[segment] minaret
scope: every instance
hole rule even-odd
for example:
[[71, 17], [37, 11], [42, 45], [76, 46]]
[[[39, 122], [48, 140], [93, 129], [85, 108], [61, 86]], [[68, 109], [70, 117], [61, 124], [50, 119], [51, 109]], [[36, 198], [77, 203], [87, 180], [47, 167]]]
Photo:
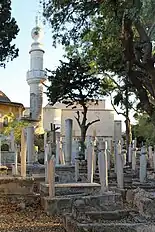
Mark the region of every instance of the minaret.
[[27, 73], [27, 82], [30, 87], [30, 120], [37, 123], [34, 124], [37, 125], [37, 129], [38, 133], [42, 131], [43, 131], [43, 111], [42, 107], [43, 101], [43, 85], [42, 83], [46, 81], [46, 73], [43, 69], [43, 58], [44, 52], [43, 47], [41, 43], [41, 41], [43, 37], [43, 31], [39, 25], [38, 26], [38, 21], [36, 18], [36, 25], [32, 30], [31, 35], [33, 40], [34, 40], [31, 46], [30, 55], [30, 69]]

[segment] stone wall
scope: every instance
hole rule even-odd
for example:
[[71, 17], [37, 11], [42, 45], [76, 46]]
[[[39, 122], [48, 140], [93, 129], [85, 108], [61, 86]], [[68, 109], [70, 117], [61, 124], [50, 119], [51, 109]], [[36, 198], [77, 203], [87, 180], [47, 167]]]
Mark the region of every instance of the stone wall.
[[141, 215], [146, 218], [155, 220], [155, 195], [154, 191], [152, 192], [148, 192], [142, 189], [136, 188], [138, 189], [132, 190], [128, 190], [126, 196], [127, 203], [131, 205], [132, 207], [136, 207], [140, 214]]
[[105, 193], [106, 194], [100, 195], [96, 195], [85, 196], [79, 195], [81, 194], [60, 197], [56, 197], [51, 199], [48, 197], [43, 198], [42, 201], [42, 205], [47, 213], [50, 215], [56, 215], [54, 214], [60, 215], [72, 212], [73, 208], [75, 205], [83, 211], [82, 205], [90, 209], [94, 208], [99, 210], [110, 210], [121, 209], [123, 208], [123, 204], [121, 194]]
[[0, 204], [16, 204], [17, 206], [17, 208], [21, 208], [24, 209], [26, 207], [33, 207], [37, 208], [41, 203], [41, 201], [40, 196], [32, 194], [0, 194]]
[[0, 195], [3, 194], [24, 194], [24, 195], [28, 194], [32, 194], [33, 192], [34, 183], [35, 183], [34, 179], [30, 178], [25, 179], [21, 178], [14, 178], [9, 177], [7, 178], [0, 178]]
[[41, 202], [40, 198], [41, 197], [34, 193], [37, 192], [38, 192], [39, 180], [32, 178], [28, 178], [24, 179], [19, 177], [18, 178], [8, 177], [2, 178], [1, 176], [0, 181], [0, 203], [3, 204], [7, 203], [14, 204], [18, 204], [18, 205], [23, 207], [32, 206], [37, 206]]
[[[89, 183], [68, 183], [70, 184], [64, 183], [66, 184], [55, 184], [55, 190], [56, 196], [65, 196], [70, 195], [87, 194], [85, 195], [91, 194], [95, 194], [100, 193], [101, 186], [99, 185], [101, 184], [91, 183], [93, 184]], [[44, 183], [40, 183], [40, 194], [43, 196], [48, 196], [49, 194], [49, 185]]]

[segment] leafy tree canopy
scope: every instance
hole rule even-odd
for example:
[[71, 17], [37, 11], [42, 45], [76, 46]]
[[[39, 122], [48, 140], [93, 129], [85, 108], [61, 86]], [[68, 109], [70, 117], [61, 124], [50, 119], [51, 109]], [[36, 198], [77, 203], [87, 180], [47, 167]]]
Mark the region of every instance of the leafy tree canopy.
[[80, 0], [76, 1], [68, 0], [64, 1], [58, 0], [54, 0], [48, 1], [44, 0], [44, 17], [50, 22], [53, 34], [54, 44], [57, 42], [67, 46], [73, 46], [73, 50], [78, 47], [80, 47], [82, 53], [86, 53], [90, 60], [97, 68], [98, 72], [110, 71], [115, 73], [120, 77], [128, 78], [132, 85], [133, 90], [140, 100], [141, 106], [154, 120], [155, 90], [155, 70], [154, 66], [155, 60], [153, 43], [155, 35], [155, 11], [155, 0], [136, 0], [132, 1], [126, 0], [91, 0], [87, 1]]
[[9, 136], [12, 130], [14, 131], [15, 142], [18, 144], [20, 144], [21, 140], [21, 137], [22, 129], [28, 126], [29, 124], [29, 122], [23, 121], [19, 121], [12, 116], [12, 118], [10, 118], [8, 125], [8, 126], [3, 128], [2, 134], [7, 135], [5, 136]]
[[5, 67], [7, 61], [8, 63], [11, 59], [11, 61], [18, 56], [18, 50], [15, 45], [16, 44], [12, 44], [13, 39], [15, 39], [19, 31], [19, 29], [14, 18], [12, 17], [11, 16], [11, 0], [0, 0], [0, 66]]
[[90, 103], [93, 99], [97, 100], [99, 96], [99, 94], [100, 78], [93, 73], [90, 66], [89, 65], [86, 60], [83, 60], [78, 57], [70, 58], [68, 62], [60, 61], [60, 66], [58, 66], [56, 70], [52, 71], [49, 71], [49, 80], [51, 84], [50, 85], [47, 89], [47, 95], [49, 98], [50, 104], [54, 105], [57, 102], [61, 102], [67, 105], [68, 106], [75, 106], [79, 103], [82, 107], [83, 106], [89, 105]]
[[[130, 120], [131, 112], [132, 111], [136, 109], [137, 111], [138, 102], [133, 91], [132, 86], [130, 82], [127, 78], [121, 78], [111, 73], [106, 73], [106, 76], [102, 79], [101, 86], [101, 93], [106, 95], [110, 97], [112, 105], [117, 114], [122, 115], [123, 115], [125, 119], [126, 133], [126, 148], [128, 153], [129, 144], [130, 145], [132, 141], [132, 133]], [[119, 110], [117, 109], [118, 105], [120, 109]]]
[[[6, 135], [4, 136], [9, 136], [13, 130], [15, 139], [16, 144], [20, 144], [21, 142], [21, 137], [22, 129], [28, 127], [30, 123], [29, 121], [23, 120], [25, 121], [20, 121], [16, 119], [12, 113], [9, 113], [7, 116], [9, 120], [9, 122], [7, 126], [3, 127], [2, 134]], [[34, 138], [34, 142], [35, 146], [38, 146], [40, 152], [40, 149], [42, 152], [44, 145], [43, 136], [41, 135], [35, 134]]]
[[[106, 73], [106, 74], [102, 80], [101, 83], [101, 94], [108, 96], [110, 96], [111, 102], [112, 105], [117, 114], [121, 114], [122, 115], [126, 118], [127, 117], [129, 117], [129, 111], [132, 110], [137, 110], [138, 103], [139, 103], [134, 94], [131, 83], [126, 79], [117, 77], [111, 73], [110, 74]], [[117, 106], [121, 107], [120, 108], [120, 110], [117, 110]]]
[[154, 146], [155, 142], [155, 130], [154, 126], [152, 122], [147, 114], [137, 114], [139, 115], [135, 118], [137, 119], [137, 123], [136, 124], [132, 126], [132, 130], [134, 135], [134, 137], [136, 137], [138, 141], [143, 142], [144, 142], [148, 145], [150, 145]]

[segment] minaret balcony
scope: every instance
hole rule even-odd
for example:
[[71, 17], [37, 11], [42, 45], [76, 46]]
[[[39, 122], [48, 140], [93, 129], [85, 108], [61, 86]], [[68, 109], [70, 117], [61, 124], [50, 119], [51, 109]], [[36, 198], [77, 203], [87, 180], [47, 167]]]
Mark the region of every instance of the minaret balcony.
[[34, 81], [38, 82], [39, 81], [44, 82], [47, 78], [47, 72], [44, 70], [31, 70], [27, 72], [27, 82], [29, 83], [30, 82], [34, 82]]

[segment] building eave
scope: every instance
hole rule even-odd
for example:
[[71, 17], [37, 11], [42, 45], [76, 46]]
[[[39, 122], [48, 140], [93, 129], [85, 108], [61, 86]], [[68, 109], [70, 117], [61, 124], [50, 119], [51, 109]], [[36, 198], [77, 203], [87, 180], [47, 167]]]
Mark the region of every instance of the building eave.
[[22, 103], [12, 102], [4, 102], [0, 101], [0, 105], [5, 105], [18, 107], [23, 108], [23, 111], [25, 109], [24, 105]]

